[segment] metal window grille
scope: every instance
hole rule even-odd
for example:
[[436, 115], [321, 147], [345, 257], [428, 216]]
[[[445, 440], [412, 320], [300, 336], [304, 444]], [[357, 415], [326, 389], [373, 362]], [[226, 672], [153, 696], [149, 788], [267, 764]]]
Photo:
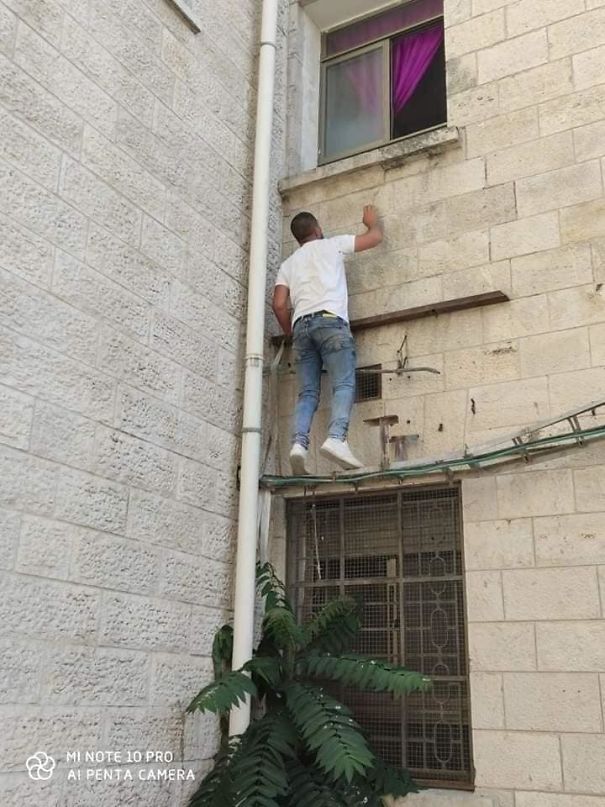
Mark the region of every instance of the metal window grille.
[[431, 676], [435, 684], [430, 692], [399, 699], [380, 693], [361, 693], [340, 688], [337, 694], [351, 707], [377, 752], [390, 764], [408, 767], [419, 783], [465, 788], [472, 786], [471, 736], [463, 577], [460, 487], [437, 488], [430, 487], [366, 495], [344, 495], [337, 497], [312, 497], [288, 502], [289, 586], [299, 618], [307, 620], [331, 599], [343, 594], [353, 596], [362, 603], [362, 630], [353, 651], [402, 665]]
[[381, 364], [358, 368], [356, 375], [356, 402], [381, 399], [382, 395], [382, 375], [380, 372], [372, 373], [371, 370], [381, 370]]

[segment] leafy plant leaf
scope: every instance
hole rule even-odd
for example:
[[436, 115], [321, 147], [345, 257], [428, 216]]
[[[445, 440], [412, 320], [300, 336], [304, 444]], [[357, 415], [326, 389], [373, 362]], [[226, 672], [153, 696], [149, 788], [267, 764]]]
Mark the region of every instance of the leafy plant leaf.
[[359, 631], [360, 626], [358, 605], [354, 599], [348, 597], [333, 600], [327, 603], [314, 619], [305, 626], [304, 633], [304, 645], [308, 650], [315, 649], [320, 651], [341, 652], [349, 647]]
[[214, 767], [204, 778], [189, 803], [189, 807], [235, 807], [229, 769], [233, 758], [240, 745], [240, 737], [229, 741], [223, 749], [216, 755]]
[[276, 606], [266, 611], [263, 623], [263, 631], [266, 637], [280, 650], [290, 653], [294, 652], [304, 639], [303, 630], [298, 624], [292, 611], [282, 606]]
[[285, 586], [279, 578], [272, 564], [268, 562], [262, 565], [257, 564], [257, 589], [265, 601], [265, 607], [266, 611], [279, 607], [292, 611], [291, 606], [286, 593]]
[[257, 692], [256, 687], [250, 677], [239, 671], [233, 671], [223, 676], [200, 691], [187, 708], [188, 712], [196, 711], [217, 713], [219, 714], [228, 712], [231, 708], [245, 701], [248, 695], [255, 696]]
[[358, 724], [354, 721], [349, 710], [322, 690], [301, 683], [291, 683], [285, 690], [287, 707], [294, 723], [302, 736], [306, 746], [314, 755], [319, 766], [335, 780], [343, 777], [350, 782], [356, 774], [362, 774], [373, 765], [375, 759]]
[[396, 695], [401, 695], [428, 690], [432, 684], [430, 677], [366, 657], [351, 655], [340, 656], [328, 654], [318, 655], [311, 654], [301, 659], [300, 666], [303, 674], [322, 680], [337, 681], [347, 686], [352, 686], [362, 690], [378, 692], [390, 692]]

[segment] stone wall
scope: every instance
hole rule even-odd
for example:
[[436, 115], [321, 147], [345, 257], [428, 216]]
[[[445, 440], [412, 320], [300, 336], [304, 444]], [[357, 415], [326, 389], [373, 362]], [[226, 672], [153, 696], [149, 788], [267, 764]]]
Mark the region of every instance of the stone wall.
[[[350, 314], [357, 318], [499, 289], [510, 295], [510, 303], [360, 332], [358, 364], [395, 367], [396, 351], [406, 334], [410, 366], [431, 366], [441, 373], [384, 376], [383, 400], [356, 405], [350, 437], [352, 446], [369, 467], [379, 465], [379, 436], [362, 421], [385, 413], [400, 415], [394, 432], [420, 435], [408, 445], [408, 459], [432, 457], [497, 439], [524, 426], [605, 397], [605, 202], [603, 182], [605, 147], [605, 6], [597, 0], [445, 0], [449, 127], [458, 127], [460, 137], [434, 149], [430, 137], [352, 160], [316, 172], [286, 181], [285, 251], [294, 249], [288, 230], [290, 215], [306, 208], [316, 212], [328, 233], [359, 232], [362, 204], [377, 203], [385, 222], [386, 242], [374, 252], [357, 257], [349, 263]], [[605, 667], [605, 443], [571, 450], [552, 460], [464, 477], [463, 490], [476, 794], [429, 793], [409, 800], [409, 804], [463, 807], [603, 807], [605, 803], [605, 747], [603, 690]], [[280, 384], [282, 469], [286, 469], [290, 419], [295, 397], [293, 377], [285, 377]], [[327, 391], [316, 421], [311, 466], [321, 472], [332, 470], [317, 453], [327, 427]], [[603, 421], [588, 415], [582, 422], [585, 427]]]
[[[203, 30], [196, 37], [170, 0], [3, 0], [0, 4], [0, 384], [0, 567], [3, 571], [0, 587], [0, 802], [4, 805], [181, 805], [191, 784], [66, 781], [66, 752], [147, 750], [171, 751], [180, 765], [199, 771], [214, 749], [214, 725], [184, 719], [183, 708], [209, 677], [212, 631], [228, 617], [231, 600], [243, 336], [259, 3], [189, 1]], [[55, 756], [60, 768], [47, 783], [31, 782], [25, 773], [25, 758], [40, 750]], [[278, 88], [274, 165], [279, 176], [284, 107], [282, 82]], [[271, 225], [271, 254], [274, 265], [280, 250], [279, 200], [275, 191]], [[285, 58], [285, 16], [280, 21], [280, 66]]]

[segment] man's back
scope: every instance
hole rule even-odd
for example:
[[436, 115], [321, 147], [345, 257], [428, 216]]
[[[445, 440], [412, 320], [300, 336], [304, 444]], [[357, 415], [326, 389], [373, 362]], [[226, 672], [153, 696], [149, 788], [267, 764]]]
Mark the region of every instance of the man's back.
[[355, 249], [355, 238], [352, 234], [326, 239], [318, 239], [304, 244], [283, 263], [279, 272], [276, 283], [288, 286], [294, 311], [293, 322], [305, 315], [323, 310], [328, 311], [348, 322], [348, 297], [344, 261], [345, 256], [353, 253]]

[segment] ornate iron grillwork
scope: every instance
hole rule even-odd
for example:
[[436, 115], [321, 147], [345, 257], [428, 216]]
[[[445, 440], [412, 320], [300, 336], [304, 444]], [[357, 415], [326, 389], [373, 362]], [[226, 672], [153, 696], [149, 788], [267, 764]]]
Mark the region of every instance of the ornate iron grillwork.
[[399, 699], [376, 693], [360, 693], [341, 689], [338, 694], [350, 706], [378, 752], [390, 763], [408, 767], [419, 782], [441, 786], [468, 787], [472, 785], [469, 691], [464, 604], [460, 491], [458, 487], [439, 488], [429, 487], [366, 495], [345, 495], [338, 497], [312, 497], [288, 502], [289, 562], [288, 584], [300, 618], [307, 618], [338, 594], [355, 596], [363, 604], [362, 630], [354, 652], [375, 656], [425, 673], [434, 679], [432, 691]]

